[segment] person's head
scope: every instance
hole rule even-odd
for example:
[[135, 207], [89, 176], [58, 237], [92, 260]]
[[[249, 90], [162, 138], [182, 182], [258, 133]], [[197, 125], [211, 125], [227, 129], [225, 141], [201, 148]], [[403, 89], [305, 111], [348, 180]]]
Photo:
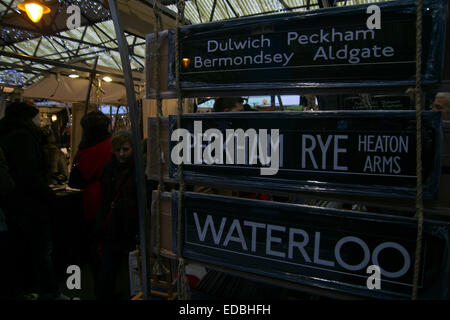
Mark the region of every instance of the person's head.
[[83, 130], [83, 135], [82, 142], [86, 144], [97, 143], [105, 139], [110, 136], [110, 124], [111, 122], [109, 118], [99, 110], [95, 110], [84, 115], [81, 120], [81, 126]]
[[214, 112], [237, 112], [242, 111], [244, 110], [243, 103], [243, 99], [240, 97], [227, 97], [223, 98], [217, 98], [214, 104]]
[[243, 110], [246, 111], [254, 111], [248, 103], [247, 103], [243, 105]]
[[437, 94], [433, 103], [432, 110], [442, 112], [442, 119], [445, 120], [450, 120], [450, 93], [446, 92], [442, 92]]
[[121, 163], [126, 163], [132, 161], [133, 152], [133, 148], [132, 135], [130, 131], [122, 130], [114, 133], [111, 139], [111, 144], [113, 152], [117, 160]]
[[24, 102], [13, 102], [8, 104], [5, 111], [5, 118], [12, 119], [21, 119], [33, 123], [38, 129], [40, 126], [40, 115], [38, 109], [32, 105]]

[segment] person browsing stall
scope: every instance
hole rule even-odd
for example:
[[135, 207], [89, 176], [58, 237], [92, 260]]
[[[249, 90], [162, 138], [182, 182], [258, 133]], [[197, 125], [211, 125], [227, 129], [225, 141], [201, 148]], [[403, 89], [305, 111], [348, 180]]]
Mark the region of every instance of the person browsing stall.
[[136, 237], [138, 233], [138, 210], [133, 151], [133, 144], [131, 132], [127, 131], [118, 131], [112, 136], [111, 143], [113, 154], [104, 167], [101, 186], [102, 201], [96, 221], [99, 242], [98, 249], [99, 266], [96, 284], [96, 295], [99, 300], [122, 299], [128, 299], [130, 295], [128, 265], [128, 253], [136, 248]]
[[436, 96], [432, 106], [432, 110], [435, 111], [440, 111], [442, 114], [442, 119], [448, 121], [450, 120], [450, 92], [441, 92], [436, 95]]
[[82, 139], [79, 145], [77, 154], [74, 161], [74, 165], [70, 173], [69, 182], [69, 186], [78, 189], [83, 189], [83, 208], [82, 255], [82, 263], [86, 263], [94, 267], [95, 265], [95, 241], [94, 237], [95, 225], [95, 219], [100, 206], [101, 198], [101, 180], [104, 166], [112, 154], [111, 143], [111, 122], [109, 118], [100, 111], [96, 110], [88, 113], [82, 117], [81, 121], [82, 133]]
[[[20, 273], [22, 262], [24, 258], [31, 258], [31, 268], [33, 273], [37, 291], [40, 299], [61, 299], [65, 298], [60, 293], [53, 267], [52, 256], [52, 239], [50, 221], [55, 194], [48, 185], [47, 176], [48, 163], [43, 148], [41, 138], [39, 110], [33, 106], [23, 102], [13, 102], [8, 105], [5, 112], [5, 116], [0, 122], [0, 146], [4, 153], [15, 186], [13, 190], [9, 192], [4, 204], [8, 214], [8, 226], [12, 237], [10, 245], [14, 248], [16, 263], [15, 273]], [[12, 274], [11, 277], [17, 279], [14, 285], [18, 291], [23, 291], [18, 294], [24, 296], [25, 283], [19, 284], [20, 280], [25, 278], [25, 274]]]

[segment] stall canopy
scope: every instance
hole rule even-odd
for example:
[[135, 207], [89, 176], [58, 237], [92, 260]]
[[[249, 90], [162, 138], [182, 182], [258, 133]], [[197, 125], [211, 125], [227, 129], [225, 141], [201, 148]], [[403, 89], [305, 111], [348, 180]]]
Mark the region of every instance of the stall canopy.
[[[62, 68], [53, 68], [44, 78], [24, 89], [23, 97], [27, 98], [44, 99], [63, 102], [85, 102], [89, 83], [89, 74], [85, 72], [75, 72]], [[93, 86], [90, 95], [90, 103], [99, 104], [115, 104], [126, 105], [126, 90], [122, 79], [117, 76], [115, 70], [104, 67], [97, 67], [97, 71], [104, 73], [109, 73], [112, 81], [108, 82], [104, 81], [102, 76], [97, 77], [93, 82]], [[142, 74], [137, 72], [133, 72], [135, 91], [138, 97], [141, 98], [144, 92], [144, 82]], [[83, 63], [77, 63], [78, 66], [91, 67]], [[75, 75], [79, 77], [71, 78], [70, 75]]]

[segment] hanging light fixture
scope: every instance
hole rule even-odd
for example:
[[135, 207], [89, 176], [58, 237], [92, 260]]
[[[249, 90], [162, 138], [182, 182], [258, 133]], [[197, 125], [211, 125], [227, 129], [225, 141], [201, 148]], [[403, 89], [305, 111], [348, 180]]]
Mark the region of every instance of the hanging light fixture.
[[57, 119], [57, 114], [56, 116], [55, 114], [51, 116], [51, 119], [54, 123]]
[[41, 2], [41, 0], [27, 0], [17, 5], [18, 9], [27, 13], [28, 17], [35, 23], [39, 22], [44, 14], [47, 14], [51, 12], [51, 9]]

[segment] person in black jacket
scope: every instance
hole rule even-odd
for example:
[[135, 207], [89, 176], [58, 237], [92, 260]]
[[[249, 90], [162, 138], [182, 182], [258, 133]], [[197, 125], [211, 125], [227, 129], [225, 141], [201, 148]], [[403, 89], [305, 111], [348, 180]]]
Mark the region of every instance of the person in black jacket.
[[[15, 246], [15, 254], [22, 254], [27, 259], [31, 260], [31, 266], [40, 299], [57, 299], [61, 298], [56, 279], [51, 258], [52, 244], [50, 225], [50, 212], [55, 195], [46, 180], [48, 164], [41, 144], [40, 125], [40, 118], [38, 109], [23, 102], [13, 102], [8, 105], [5, 111], [5, 116], [0, 122], [0, 146], [3, 151], [12, 177], [15, 183], [15, 187], [9, 194], [4, 204], [8, 214], [8, 227], [12, 236], [11, 246]], [[19, 279], [23, 279], [25, 275], [13, 275]], [[19, 243], [23, 243], [23, 247], [19, 247]], [[29, 274], [29, 269], [23, 271]], [[17, 282], [13, 286], [18, 287]]]
[[128, 263], [128, 253], [135, 249], [138, 230], [138, 207], [133, 152], [132, 134], [128, 131], [118, 131], [111, 137], [111, 143], [113, 154], [104, 167], [101, 185], [101, 202], [96, 221], [99, 240], [99, 264], [96, 282], [96, 295], [99, 300], [120, 299], [126, 299], [130, 298]]
[[14, 186], [14, 183], [9, 173], [9, 170], [2, 148], [0, 148], [0, 196], [3, 196], [12, 190]]
[[[9, 194], [14, 188], [14, 183], [9, 173], [9, 169], [1, 147], [0, 148], [0, 256], [8, 257], [10, 254], [8, 243], [8, 229], [5, 211], [7, 210], [3, 206]], [[0, 260], [0, 283], [3, 285], [0, 285], [0, 299], [4, 299], [12, 293], [8, 290], [12, 289], [7, 285], [9, 282], [9, 275], [11, 272], [11, 264], [7, 262], [9, 260]]]

